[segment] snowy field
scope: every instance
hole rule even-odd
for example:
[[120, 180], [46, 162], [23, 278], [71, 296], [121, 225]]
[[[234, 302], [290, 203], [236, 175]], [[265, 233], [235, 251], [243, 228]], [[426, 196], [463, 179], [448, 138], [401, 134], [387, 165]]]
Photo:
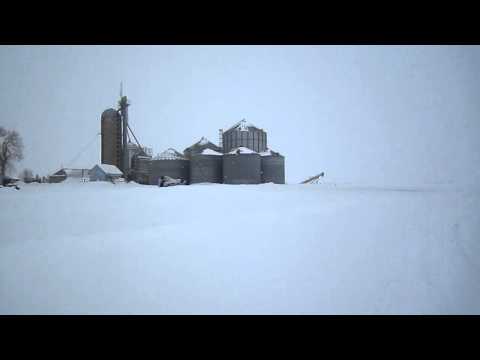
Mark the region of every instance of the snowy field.
[[480, 190], [474, 187], [432, 186], [413, 187], [342, 184], [295, 185], [198, 185], [163, 188], [134, 184], [88, 183], [22, 184], [22, 189], [0, 188], [0, 314], [447, 314], [480, 314]]

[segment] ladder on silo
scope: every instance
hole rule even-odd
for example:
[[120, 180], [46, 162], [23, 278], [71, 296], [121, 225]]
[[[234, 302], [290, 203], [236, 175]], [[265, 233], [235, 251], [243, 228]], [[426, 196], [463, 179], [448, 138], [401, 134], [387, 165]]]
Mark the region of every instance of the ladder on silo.
[[219, 146], [222, 150], [223, 153], [223, 129], [219, 129]]

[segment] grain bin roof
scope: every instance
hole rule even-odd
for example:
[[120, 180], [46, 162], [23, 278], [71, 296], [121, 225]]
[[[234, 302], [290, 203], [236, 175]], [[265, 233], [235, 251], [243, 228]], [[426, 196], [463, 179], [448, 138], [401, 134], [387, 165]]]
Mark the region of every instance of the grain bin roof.
[[236, 129], [234, 130], [244, 131], [248, 131], [250, 127], [251, 128], [262, 130], [260, 129], [251, 123], [245, 121], [247, 120], [243, 119], [225, 131], [226, 132], [230, 131]]
[[270, 149], [265, 150], [267, 151], [261, 152], [260, 151], [260, 155], [263, 156], [281, 156], [280, 153], [274, 151]]
[[195, 150], [195, 152], [201, 150], [206, 149], [204, 148], [209, 148], [216, 151], [221, 149], [220, 147], [215, 144], [211, 142], [205, 137], [201, 137], [201, 139], [197, 142], [185, 149], [184, 151]]
[[117, 118], [118, 114], [118, 111], [112, 108], [110, 108], [103, 111], [102, 115], [102, 119], [103, 117], [112, 118]]
[[172, 148], [168, 148], [168, 149], [159, 154], [152, 159], [155, 160], [184, 160], [185, 158], [183, 155], [176, 150]]
[[228, 153], [231, 154], [258, 154], [258, 153], [248, 148], [244, 147], [240, 147], [233, 149]]
[[205, 149], [200, 153], [203, 155], [211, 155], [222, 156], [223, 154], [214, 150], [207, 148]]

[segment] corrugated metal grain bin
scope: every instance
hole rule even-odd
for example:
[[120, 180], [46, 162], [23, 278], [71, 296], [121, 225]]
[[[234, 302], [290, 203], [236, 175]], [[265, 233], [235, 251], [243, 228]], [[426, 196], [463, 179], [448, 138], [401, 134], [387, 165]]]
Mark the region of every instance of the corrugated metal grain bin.
[[267, 150], [267, 136], [266, 132], [249, 123], [244, 120], [242, 120], [229, 129], [223, 132], [222, 139], [224, 153], [228, 153], [233, 149], [240, 147], [245, 147], [257, 152], [261, 152]]
[[137, 182], [141, 184], [148, 184], [149, 182], [149, 171], [150, 167], [151, 157], [147, 156], [134, 156], [132, 159], [132, 163], [134, 179]]
[[169, 148], [152, 159], [149, 165], [149, 184], [154, 185], [158, 185], [159, 179], [163, 176], [168, 176], [174, 179], [182, 179], [188, 184], [190, 180], [189, 172], [190, 174], [190, 161], [183, 156], [183, 155], [173, 148]]
[[184, 179], [188, 184], [189, 180], [189, 174], [190, 160], [176, 159], [178, 160], [153, 160], [150, 162], [149, 173], [149, 184], [154, 185], [158, 185], [159, 180], [161, 176], [168, 176], [175, 179]]
[[236, 154], [229, 153], [223, 156], [223, 179], [225, 184], [257, 184], [261, 183], [261, 157], [258, 153]]
[[262, 182], [267, 183], [272, 182], [278, 184], [285, 184], [285, 158], [281, 155], [268, 155], [261, 157], [262, 177]]
[[187, 159], [191, 159], [192, 156], [200, 154], [206, 149], [210, 149], [220, 153], [223, 153], [223, 148], [220, 147], [214, 144], [204, 137], [202, 137], [198, 142], [185, 149], [183, 153], [184, 155]]
[[219, 155], [198, 154], [191, 157], [190, 166], [190, 183], [201, 183], [205, 182], [214, 183], [223, 183], [223, 157], [220, 153]]

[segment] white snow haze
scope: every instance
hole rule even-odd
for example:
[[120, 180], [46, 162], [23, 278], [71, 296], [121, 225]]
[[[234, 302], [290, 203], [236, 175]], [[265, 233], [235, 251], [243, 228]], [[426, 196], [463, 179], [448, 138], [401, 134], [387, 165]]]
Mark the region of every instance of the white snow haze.
[[[19, 131], [24, 143], [24, 158], [10, 174], [15, 176], [26, 167], [44, 177], [63, 167], [91, 168], [100, 162], [100, 116], [105, 109], [117, 106], [121, 84], [130, 101], [129, 123], [139, 141], [157, 154], [170, 157], [202, 139], [217, 143], [220, 129], [226, 129], [243, 119], [267, 132], [269, 148], [285, 157], [285, 184], [235, 185], [201, 184], [160, 187], [127, 182], [82, 182], [72, 179], [57, 183], [19, 183], [20, 190], [0, 186], [0, 314], [480, 314], [480, 46], [0, 46], [0, 127]], [[325, 172], [316, 184], [300, 184], [305, 178]]]

